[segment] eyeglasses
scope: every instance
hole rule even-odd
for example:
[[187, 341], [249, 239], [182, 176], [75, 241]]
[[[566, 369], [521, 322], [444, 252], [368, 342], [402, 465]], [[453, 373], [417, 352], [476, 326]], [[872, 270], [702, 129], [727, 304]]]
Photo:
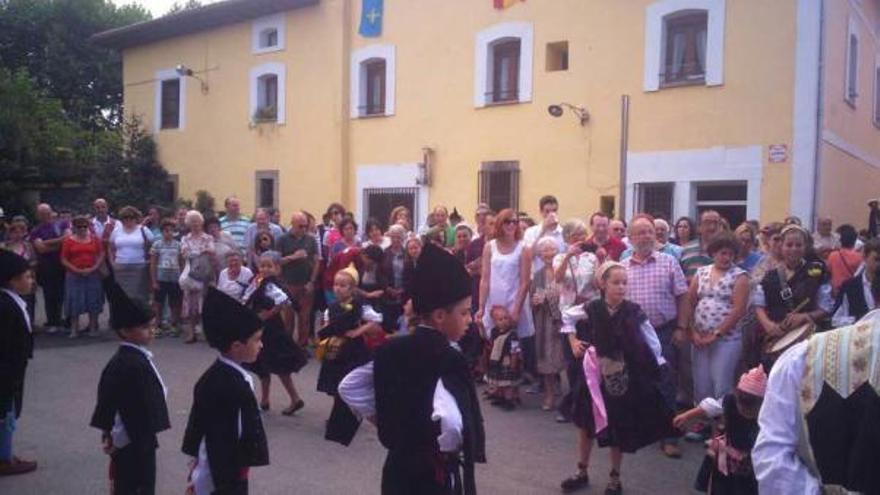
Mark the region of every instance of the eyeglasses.
[[518, 223], [518, 220], [514, 219], [507, 219], [503, 221], [504, 226], [505, 225], [512, 225]]

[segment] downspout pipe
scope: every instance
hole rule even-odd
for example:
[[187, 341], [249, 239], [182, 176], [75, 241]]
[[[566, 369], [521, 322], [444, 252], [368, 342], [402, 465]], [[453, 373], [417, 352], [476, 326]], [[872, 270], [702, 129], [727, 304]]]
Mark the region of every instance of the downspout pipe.
[[620, 145], [619, 182], [619, 206], [617, 209], [618, 214], [616, 216], [621, 219], [626, 218], [627, 212], [627, 163], [629, 132], [629, 113], [630, 99], [629, 95], [621, 95], [621, 130]]
[[819, 0], [819, 32], [817, 98], [816, 128], [815, 151], [814, 159], [815, 161], [815, 172], [813, 176], [812, 195], [812, 199], [810, 215], [808, 221], [811, 227], [815, 226], [818, 217], [820, 184], [822, 169], [822, 147], [824, 123], [824, 47], [826, 35], [825, 14], [825, 0]]

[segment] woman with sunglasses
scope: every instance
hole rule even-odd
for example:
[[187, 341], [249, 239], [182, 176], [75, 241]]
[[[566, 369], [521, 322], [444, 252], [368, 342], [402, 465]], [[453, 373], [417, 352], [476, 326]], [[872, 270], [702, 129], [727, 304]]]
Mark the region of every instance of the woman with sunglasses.
[[522, 233], [516, 213], [510, 209], [504, 209], [497, 215], [494, 238], [485, 245], [482, 261], [479, 310], [474, 319], [483, 324], [484, 337], [489, 338], [488, 332], [494, 326], [488, 309], [498, 305], [505, 307], [517, 326], [517, 335], [523, 350], [525, 370], [531, 372], [534, 368], [534, 338], [535, 332], [530, 304], [526, 304], [531, 276], [531, 267], [532, 253], [522, 240]]
[[67, 317], [71, 320], [69, 338], [76, 338], [79, 334], [79, 316], [84, 313], [88, 314], [88, 330], [92, 335], [98, 331], [98, 317], [104, 306], [104, 296], [98, 269], [104, 262], [105, 256], [100, 239], [91, 233], [89, 219], [84, 216], [76, 216], [72, 222], [74, 232], [63, 240], [61, 250], [61, 261], [66, 270], [65, 305]]

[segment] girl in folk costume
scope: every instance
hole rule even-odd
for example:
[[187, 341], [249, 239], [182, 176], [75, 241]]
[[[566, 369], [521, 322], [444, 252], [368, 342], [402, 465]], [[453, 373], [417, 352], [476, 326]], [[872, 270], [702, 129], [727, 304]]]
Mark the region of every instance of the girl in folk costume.
[[697, 419], [723, 417], [722, 432], [707, 442], [708, 451], [695, 484], [695, 489], [715, 495], [758, 495], [758, 488], [753, 469], [750, 455], [759, 431], [757, 420], [766, 387], [767, 376], [761, 365], [741, 375], [736, 390], [719, 399], [709, 398], [705, 399], [696, 407], [675, 417], [674, 424], [677, 428], [684, 428], [688, 422]]
[[248, 489], [249, 467], [269, 465], [268, 445], [255, 395], [252, 376], [240, 365], [255, 361], [263, 345], [261, 340], [264, 321], [236, 300], [209, 285], [204, 303], [203, 326], [208, 343], [220, 353], [217, 359], [199, 379], [195, 386], [192, 406], [184, 435], [182, 451], [193, 458], [187, 491], [189, 495], [207, 495], [216, 494], [247, 495]]
[[661, 347], [655, 331], [638, 305], [625, 299], [627, 284], [627, 270], [618, 262], [606, 262], [599, 269], [597, 275], [602, 297], [585, 304], [571, 307], [564, 311], [562, 332], [567, 334], [574, 356], [583, 362], [583, 373], [575, 374], [577, 381], [572, 384], [574, 398], [571, 413], [574, 424], [578, 427], [578, 444], [580, 455], [577, 474], [561, 482], [563, 491], [570, 492], [588, 485], [588, 468], [593, 438], [597, 437], [600, 447], [610, 447], [612, 469], [605, 495], [616, 495], [622, 493], [620, 474], [623, 453], [632, 453], [647, 445], [675, 435], [672, 425], [673, 412], [667, 407], [660, 390], [661, 367], [666, 364], [661, 354]]
[[381, 326], [382, 315], [354, 295], [360, 278], [353, 264], [335, 274], [333, 289], [335, 300], [327, 310], [326, 325], [317, 332], [320, 340], [318, 354], [323, 359], [316, 389], [333, 397], [334, 403], [326, 425], [325, 439], [347, 445], [352, 441], [360, 422], [338, 395], [337, 388], [344, 377], [352, 370], [368, 362], [371, 358], [371, 352], [367, 340], [368, 335], [384, 334]]
[[291, 378], [291, 373], [298, 372], [307, 362], [308, 356], [293, 340], [286, 328], [285, 318], [290, 318], [291, 299], [282, 287], [283, 285], [277, 278], [280, 272], [280, 252], [268, 251], [260, 255], [258, 262], [259, 273], [253, 279], [243, 295], [244, 303], [264, 321], [262, 338], [263, 348], [256, 361], [244, 366], [258, 375], [261, 383], [261, 410], [269, 410], [271, 375], [277, 375], [288, 394], [290, 399], [290, 406], [283, 410], [282, 414], [289, 416], [304, 407], [304, 402], [298, 394]]
[[510, 314], [504, 306], [496, 305], [491, 308], [490, 315], [494, 323], [490, 333], [491, 339], [491, 348], [487, 376], [488, 383], [495, 389], [491, 400], [492, 404], [509, 411], [514, 409], [519, 401], [519, 386], [522, 376], [522, 352]]
[[27, 304], [22, 296], [26, 296], [32, 293], [35, 287], [33, 274], [26, 259], [10, 251], [0, 249], [0, 331], [0, 476], [19, 474], [33, 471], [38, 467], [36, 462], [23, 460], [13, 455], [12, 441], [17, 419], [21, 415], [25, 373], [28, 362], [32, 357], [33, 349], [32, 322], [27, 309]]
[[155, 493], [157, 433], [171, 428], [166, 401], [167, 389], [152, 358], [152, 353], [146, 349], [154, 338], [155, 314], [149, 305], [138, 299], [130, 299], [119, 285], [113, 279], [107, 279], [104, 286], [110, 306], [111, 325], [123, 342], [102, 372], [98, 388], [97, 402], [90, 425], [102, 431], [103, 452], [111, 456], [110, 468], [112, 487], [111, 493], [145, 495]]

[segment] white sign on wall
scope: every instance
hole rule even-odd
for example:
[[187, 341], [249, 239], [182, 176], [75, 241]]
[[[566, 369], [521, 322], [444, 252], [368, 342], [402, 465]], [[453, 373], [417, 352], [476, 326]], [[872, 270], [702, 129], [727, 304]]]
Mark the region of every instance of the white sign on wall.
[[786, 144], [771, 144], [768, 148], [768, 159], [770, 163], [783, 163], [787, 161], [788, 155], [788, 150]]

